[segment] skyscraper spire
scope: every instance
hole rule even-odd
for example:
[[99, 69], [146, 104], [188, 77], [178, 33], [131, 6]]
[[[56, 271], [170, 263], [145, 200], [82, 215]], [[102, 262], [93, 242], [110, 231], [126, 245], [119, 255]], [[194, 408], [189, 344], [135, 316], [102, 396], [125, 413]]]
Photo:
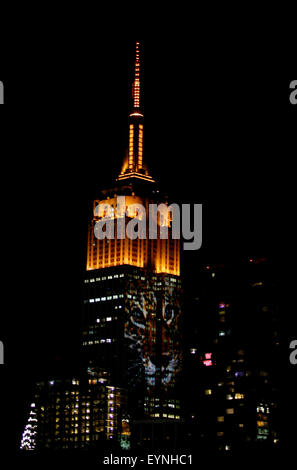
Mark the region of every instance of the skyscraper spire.
[[129, 125], [129, 145], [128, 154], [124, 161], [122, 171], [118, 179], [119, 180], [134, 178], [154, 182], [152, 178], [149, 174], [143, 162], [143, 135], [144, 131], [143, 120], [144, 117], [140, 107], [141, 95], [141, 89], [140, 72], [141, 68], [140, 57], [140, 42], [136, 41], [135, 77], [132, 88], [133, 108], [130, 114]]
[[135, 72], [135, 80], [133, 86], [133, 96], [134, 108], [135, 110], [140, 108], [140, 43], [136, 41], [136, 51]]

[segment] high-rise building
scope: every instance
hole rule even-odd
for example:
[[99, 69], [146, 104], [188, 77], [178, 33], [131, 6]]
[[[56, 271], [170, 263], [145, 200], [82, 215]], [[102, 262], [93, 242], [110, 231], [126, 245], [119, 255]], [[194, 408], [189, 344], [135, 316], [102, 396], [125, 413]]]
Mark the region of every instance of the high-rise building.
[[93, 204], [93, 214], [89, 222], [83, 283], [81, 343], [81, 364], [75, 377], [48, 379], [38, 383], [30, 405], [28, 418], [20, 446], [25, 450], [92, 450], [105, 452], [109, 449], [123, 450], [190, 449], [192, 453], [212, 455], [233, 454], [254, 450], [277, 450], [279, 446], [279, 319], [276, 272], [274, 265], [264, 258], [253, 258], [220, 264], [204, 265], [199, 261], [185, 279], [186, 294], [182, 306], [182, 290], [180, 256], [180, 241], [175, 232], [174, 207], [160, 190], [147, 165], [144, 150], [144, 121], [141, 92], [140, 43], [136, 42], [135, 75], [132, 92], [132, 107], [129, 117], [128, 150], [120, 173], [110, 186], [100, 190]]
[[[149, 173], [143, 154], [144, 118], [140, 105], [141, 96], [139, 46], [137, 42], [136, 49], [135, 80], [133, 87], [133, 108], [129, 117], [129, 151], [120, 174], [113, 186], [101, 192], [101, 197], [94, 202], [94, 216], [89, 226], [83, 321], [83, 355], [86, 361], [93, 361], [111, 372], [112, 382], [127, 389], [130, 414], [141, 421], [145, 416], [163, 423], [181, 421], [180, 403], [176, 393], [177, 378], [181, 369], [182, 354], [181, 349], [181, 327], [180, 240], [172, 236], [172, 213], [169, 209], [168, 199], [160, 194], [156, 183]], [[98, 239], [95, 226], [105, 221], [112, 223], [114, 237]], [[129, 227], [135, 223], [138, 229], [138, 237], [129, 236]], [[152, 221], [155, 220], [155, 231], [152, 236]], [[169, 232], [166, 238], [161, 235], [164, 229]]]
[[[279, 422], [280, 378], [279, 357], [280, 339], [278, 285], [276, 266], [271, 260], [258, 256], [224, 264], [200, 265], [195, 280], [187, 292], [189, 301], [186, 307], [186, 322], [191, 324], [191, 329], [186, 325], [187, 330], [185, 361], [188, 395], [186, 418], [189, 441], [200, 443], [201, 447], [228, 454], [249, 451], [262, 452], [265, 448], [271, 452], [279, 448]], [[191, 373], [195, 369], [198, 377], [195, 387], [191, 387]]]
[[[86, 270], [84, 278], [84, 288], [82, 328], [82, 371], [77, 379], [46, 382], [38, 386], [34, 403], [34, 430], [26, 428], [21, 448], [82, 448], [96, 445], [102, 440], [117, 440], [125, 449], [129, 444], [132, 429], [132, 441], [136, 446], [146, 441], [171, 441], [176, 439], [176, 427], [181, 421], [181, 407], [177, 389], [178, 378], [182, 367], [181, 316], [180, 240], [173, 236], [172, 215], [167, 196], [162, 196], [145, 163], [143, 144], [144, 136], [144, 116], [141, 108], [140, 43], [136, 43], [135, 81], [133, 85], [133, 107], [129, 117], [129, 148], [120, 174], [112, 186], [101, 191], [98, 199], [94, 201], [94, 215], [89, 225]], [[118, 404], [112, 402], [109, 391], [114, 389], [118, 394]], [[98, 236], [98, 227], [105, 226], [107, 231], [104, 236]], [[97, 371], [94, 378], [89, 378], [92, 370]], [[106, 237], [111, 226], [113, 231], [112, 236]], [[28, 445], [28, 435], [33, 438]]]
[[37, 383], [34, 395], [34, 400], [30, 406], [29, 418], [22, 437], [21, 450], [56, 450], [94, 448], [103, 441], [114, 439], [126, 446], [130, 443], [130, 430], [129, 421], [125, 413], [127, 396], [122, 389], [110, 385], [110, 381], [106, 371], [89, 367], [85, 374], [80, 374], [79, 378], [65, 379], [56, 379]]

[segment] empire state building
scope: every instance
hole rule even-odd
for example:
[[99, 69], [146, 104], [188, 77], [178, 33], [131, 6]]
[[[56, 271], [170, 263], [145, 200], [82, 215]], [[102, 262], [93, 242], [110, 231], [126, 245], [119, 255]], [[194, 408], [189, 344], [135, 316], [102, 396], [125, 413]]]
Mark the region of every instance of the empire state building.
[[[121, 172], [110, 187], [100, 191], [93, 205], [93, 217], [89, 224], [88, 235], [86, 269], [84, 276], [81, 352], [81, 367], [76, 378], [48, 381], [38, 384], [30, 416], [34, 418], [25, 430], [21, 447], [25, 449], [97, 447], [104, 440], [118, 441], [123, 448], [149, 440], [160, 441], [174, 439], [174, 430], [181, 419], [181, 406], [177, 390], [178, 382], [182, 367], [181, 330], [181, 317], [180, 241], [172, 236], [172, 216], [170, 212], [168, 198], [160, 193], [157, 184], [150, 173], [144, 157], [144, 116], [141, 105], [141, 76], [140, 43], [136, 42], [135, 76], [132, 91], [133, 106], [129, 118], [129, 141]], [[115, 228], [114, 237], [96, 237], [97, 224], [107, 219], [112, 220]], [[131, 221], [142, 219], [147, 236], [128, 237], [126, 229]], [[149, 209], [151, 205], [158, 207], [156, 214], [156, 235], [149, 238]], [[168, 232], [168, 237], [162, 237], [161, 232], [165, 225]], [[145, 208], [145, 214], [140, 212], [139, 207]]]

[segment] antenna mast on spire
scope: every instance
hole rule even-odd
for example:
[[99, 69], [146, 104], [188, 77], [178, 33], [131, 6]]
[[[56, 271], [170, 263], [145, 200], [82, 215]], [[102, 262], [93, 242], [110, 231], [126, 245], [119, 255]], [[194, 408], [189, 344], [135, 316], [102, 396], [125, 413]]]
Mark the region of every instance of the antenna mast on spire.
[[127, 158], [125, 158], [121, 174], [120, 175], [117, 180], [119, 181], [134, 178], [151, 182], [155, 182], [150, 175], [143, 161], [143, 139], [144, 131], [143, 120], [144, 116], [140, 108], [141, 89], [140, 76], [140, 42], [136, 42], [135, 79], [132, 88], [133, 107], [129, 121], [129, 146]]
[[133, 86], [133, 93], [134, 109], [139, 109], [140, 107], [140, 43], [136, 41], [136, 52], [135, 73], [135, 80]]

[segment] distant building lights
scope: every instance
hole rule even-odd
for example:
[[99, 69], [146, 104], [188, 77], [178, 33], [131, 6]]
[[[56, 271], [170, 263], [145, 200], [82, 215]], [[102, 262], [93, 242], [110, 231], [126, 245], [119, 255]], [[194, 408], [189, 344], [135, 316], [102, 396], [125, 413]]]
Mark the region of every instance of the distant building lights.
[[214, 365], [214, 363], [212, 359], [212, 353], [205, 353], [202, 357], [201, 355], [201, 360], [202, 364], [206, 367], [210, 367]]
[[211, 367], [213, 365], [212, 361], [203, 361], [203, 364], [207, 367]]

